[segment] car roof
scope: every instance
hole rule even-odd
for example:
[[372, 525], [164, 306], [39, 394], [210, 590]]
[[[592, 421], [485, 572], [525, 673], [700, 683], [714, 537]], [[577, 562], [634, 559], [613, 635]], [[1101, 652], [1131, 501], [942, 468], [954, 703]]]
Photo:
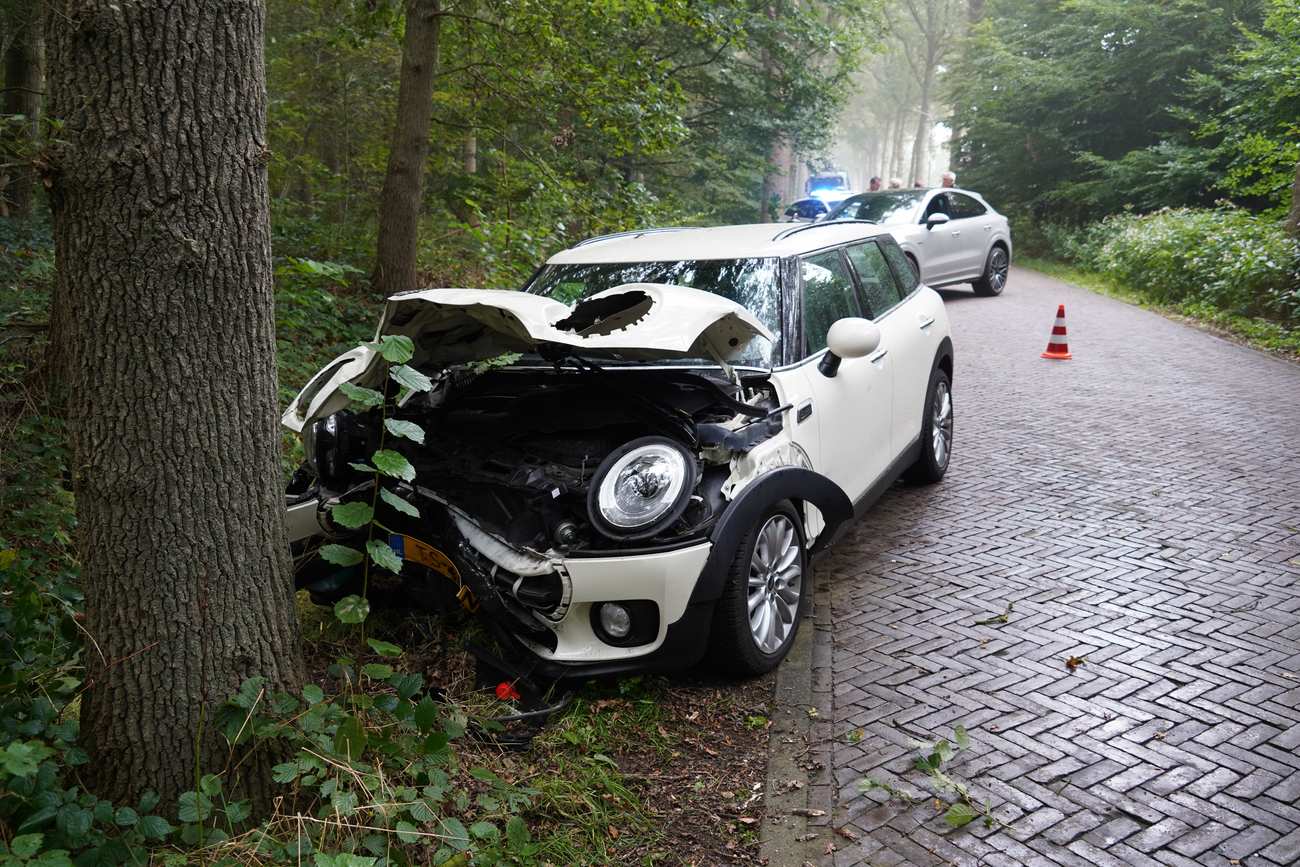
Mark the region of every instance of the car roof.
[[578, 264], [778, 257], [794, 256], [829, 246], [889, 234], [882, 226], [854, 221], [837, 221], [832, 223], [797, 224], [773, 223], [723, 226], [704, 228], [675, 227], [639, 230], [589, 239], [550, 258], [548, 264]]

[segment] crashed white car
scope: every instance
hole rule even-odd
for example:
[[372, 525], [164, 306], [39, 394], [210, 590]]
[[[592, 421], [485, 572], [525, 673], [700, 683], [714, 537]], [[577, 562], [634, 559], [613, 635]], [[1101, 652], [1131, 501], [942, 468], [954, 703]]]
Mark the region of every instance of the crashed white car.
[[[809, 599], [811, 556], [901, 475], [929, 483], [943, 477], [951, 455], [953, 349], [942, 299], [918, 280], [892, 237], [860, 223], [646, 230], [596, 238], [553, 256], [522, 290], [429, 289], [395, 295], [387, 303], [377, 334], [409, 336], [416, 350], [409, 364], [433, 380], [431, 391], [409, 394], [389, 385], [388, 420], [411, 420], [427, 431], [423, 445], [390, 437], [385, 448], [400, 449], [417, 471], [413, 482], [384, 478], [388, 492], [420, 508], [416, 519], [374, 494], [375, 475], [361, 464], [382, 436], [377, 410], [349, 404], [348, 385], [384, 389], [386, 364], [372, 345], [358, 347], [330, 363], [297, 395], [282, 420], [302, 436], [307, 462], [289, 487], [288, 517], [298, 584], [323, 603], [360, 590], [362, 565], [343, 566], [318, 555], [322, 543], [356, 544], [355, 533], [330, 520], [331, 507], [353, 500], [371, 503], [401, 566], [393, 599], [410, 606], [460, 599], [530, 671], [553, 677], [685, 667], [704, 659], [740, 674], [765, 673], [788, 653]], [[378, 592], [373, 566], [368, 591]]]
[[887, 228], [917, 269], [922, 281], [933, 287], [970, 283], [977, 295], [994, 296], [1001, 294], [1007, 283], [1012, 250], [1009, 222], [977, 193], [964, 189], [941, 188], [879, 191], [854, 195], [832, 208], [824, 220], [858, 220]]

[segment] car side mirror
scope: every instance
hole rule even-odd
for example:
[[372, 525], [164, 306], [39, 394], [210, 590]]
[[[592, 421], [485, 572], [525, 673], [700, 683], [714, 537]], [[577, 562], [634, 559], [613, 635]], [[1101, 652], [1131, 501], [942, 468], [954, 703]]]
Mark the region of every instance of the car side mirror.
[[835, 377], [842, 359], [863, 357], [869, 355], [879, 347], [881, 340], [881, 331], [875, 323], [863, 318], [850, 317], [841, 319], [833, 323], [827, 334], [827, 350], [819, 364], [820, 373], [828, 377]]
[[937, 212], [929, 215], [926, 219], [926, 225], [928, 230], [948, 223], [950, 219], [949, 215], [939, 212]]

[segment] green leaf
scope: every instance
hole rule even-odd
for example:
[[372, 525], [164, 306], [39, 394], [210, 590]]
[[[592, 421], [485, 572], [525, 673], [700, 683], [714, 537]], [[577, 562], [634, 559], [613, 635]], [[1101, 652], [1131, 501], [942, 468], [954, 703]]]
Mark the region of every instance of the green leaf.
[[396, 574], [400, 572], [402, 564], [401, 560], [386, 541], [380, 540], [372, 540], [367, 543], [366, 549], [372, 561], [379, 567]]
[[386, 489], [380, 489], [380, 496], [383, 501], [398, 511], [411, 517], [420, 518], [420, 513], [417, 507], [413, 505], [398, 495]]
[[297, 778], [298, 774], [298, 765], [294, 762], [288, 762], [275, 765], [272, 769], [272, 775], [275, 782], [283, 784], [291, 782]]
[[354, 403], [364, 407], [379, 407], [386, 401], [383, 393], [373, 389], [358, 386], [345, 382], [340, 385], [339, 390]]
[[530, 842], [530, 833], [524, 820], [520, 817], [515, 815], [508, 820], [506, 828], [507, 839], [512, 849], [517, 850], [521, 849]]
[[403, 364], [411, 359], [414, 354], [414, 343], [410, 337], [402, 335], [383, 335], [376, 341], [365, 344], [368, 348], [378, 352], [386, 361], [395, 364]]
[[146, 790], [141, 796], [137, 806], [139, 813], [144, 814], [150, 813], [157, 805], [160, 800], [160, 796], [154, 790]]
[[398, 478], [408, 482], [414, 480], [416, 474], [414, 468], [402, 454], [392, 450], [384, 449], [375, 452], [371, 457], [372, 462], [378, 471], [388, 476]]
[[334, 505], [329, 512], [331, 520], [343, 527], [351, 529], [359, 528], [369, 523], [373, 518], [373, 510], [370, 504], [364, 502], [357, 501]]
[[227, 819], [231, 824], [238, 825], [248, 818], [251, 813], [251, 808], [248, 801], [235, 801], [227, 804], [225, 808], [225, 815]]
[[415, 369], [406, 365], [401, 365], [390, 369], [389, 374], [391, 379], [400, 385], [414, 392], [426, 392], [432, 390], [432, 382], [429, 377]]
[[445, 841], [451, 846], [459, 851], [465, 851], [470, 847], [469, 834], [462, 822], [458, 819], [453, 817], [444, 817], [440, 824], [440, 833], [445, 836]]
[[357, 462], [350, 462], [349, 467], [355, 471], [367, 474], [373, 474], [377, 472], [376, 469], [368, 464]]
[[437, 720], [437, 705], [429, 696], [425, 696], [415, 707], [414, 721], [419, 731], [423, 733], [430, 731]]
[[394, 644], [380, 640], [371, 638], [367, 639], [367, 643], [378, 655], [386, 657], [399, 657], [402, 653], [401, 648]]
[[425, 432], [421, 426], [412, 422], [395, 419], [386, 419], [384, 423], [388, 431], [396, 436], [408, 439], [419, 444], [425, 444]]
[[362, 666], [362, 674], [373, 679], [382, 680], [390, 677], [393, 673], [393, 668], [391, 665], [376, 663], [369, 663]]
[[220, 793], [222, 789], [222, 783], [219, 776], [212, 774], [206, 774], [201, 777], [199, 784], [199, 791], [203, 794], [211, 797]]
[[970, 739], [968, 734], [963, 725], [959, 724], [955, 727], [954, 734], [956, 743], [959, 749], [966, 750], [970, 745]]
[[358, 801], [358, 796], [353, 792], [337, 791], [332, 794], [330, 801], [332, 807], [340, 814], [346, 816], [350, 815], [355, 812]]
[[17, 836], [10, 842], [10, 852], [20, 858], [29, 858], [40, 849], [44, 835], [40, 833]]
[[404, 843], [413, 844], [419, 841], [421, 837], [416, 826], [406, 820], [401, 820], [396, 823], [396, 836]]
[[408, 808], [408, 814], [416, 821], [422, 823], [430, 823], [436, 820], [437, 816], [428, 804], [423, 800], [414, 800]]
[[349, 567], [361, 563], [365, 557], [362, 553], [351, 547], [335, 544], [326, 544], [319, 549], [320, 556], [327, 562], [344, 567]]
[[349, 715], [339, 726], [336, 733], [333, 747], [336, 754], [355, 760], [359, 759], [366, 747], [368, 738], [360, 719], [355, 715]]
[[74, 841], [79, 841], [89, 832], [93, 822], [93, 813], [75, 804], [66, 804], [58, 812], [56, 819], [56, 826], [69, 838]]
[[200, 792], [189, 791], [182, 794], [178, 801], [178, 817], [181, 822], [188, 823], [200, 822], [206, 819], [211, 814], [212, 802], [208, 797]]
[[123, 827], [131, 827], [137, 824], [139, 820], [139, 815], [135, 810], [127, 806], [122, 806], [116, 812], [114, 818], [116, 824]]
[[959, 828], [965, 826], [980, 815], [972, 807], [965, 803], [961, 802], [956, 802], [945, 813], [943, 818], [948, 825], [954, 828]]
[[481, 821], [473, 824], [468, 828], [471, 835], [480, 839], [494, 839], [498, 837], [500, 833], [499, 829], [491, 822]]
[[174, 827], [161, 816], [149, 815], [141, 818], [137, 827], [141, 834], [147, 839], [162, 840], [174, 831]]
[[0, 754], [0, 768], [12, 776], [21, 777], [28, 777], [35, 773], [39, 766], [40, 762], [54, 754], [54, 750], [40, 741], [31, 740], [26, 742], [13, 741]]
[[302, 692], [303, 697], [308, 703], [313, 705], [319, 703], [324, 700], [324, 692], [317, 684], [308, 684], [303, 687]]
[[341, 622], [349, 624], [355, 624], [363, 622], [369, 614], [370, 604], [365, 598], [353, 594], [345, 597], [337, 602], [334, 607], [335, 616]]
[[391, 676], [388, 681], [396, 690], [401, 699], [409, 699], [423, 688], [423, 677], [417, 673], [403, 672]]

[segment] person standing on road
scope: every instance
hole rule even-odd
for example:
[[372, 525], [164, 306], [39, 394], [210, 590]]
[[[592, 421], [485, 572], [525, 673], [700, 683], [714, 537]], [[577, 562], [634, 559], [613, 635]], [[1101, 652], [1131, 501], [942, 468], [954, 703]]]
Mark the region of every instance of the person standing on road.
[[941, 183], [942, 187], [947, 188], [955, 187], [956, 176], [954, 172], [950, 171], [945, 171], [941, 177]]
[[898, 189], [902, 189], [902, 183], [901, 179], [894, 177], [896, 178], [890, 178], [888, 184], [888, 189], [893, 190]]
[[869, 180], [868, 191], [872, 192], [879, 191], [882, 187], [882, 179], [878, 176], [872, 176]]

